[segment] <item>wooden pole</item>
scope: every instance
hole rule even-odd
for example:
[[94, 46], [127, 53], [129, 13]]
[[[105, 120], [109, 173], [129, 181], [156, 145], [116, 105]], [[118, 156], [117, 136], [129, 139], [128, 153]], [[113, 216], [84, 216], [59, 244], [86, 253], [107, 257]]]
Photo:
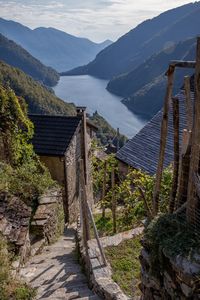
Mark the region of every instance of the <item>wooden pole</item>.
[[173, 98], [172, 105], [173, 103], [173, 117], [174, 135], [174, 156], [173, 175], [173, 179], [171, 193], [170, 197], [169, 212], [172, 213], [173, 213], [174, 209], [176, 196], [177, 192], [178, 180], [179, 162], [179, 99], [177, 98]]
[[164, 163], [164, 158], [167, 139], [168, 127], [168, 113], [172, 95], [173, 86], [174, 72], [175, 68], [174, 66], [170, 66], [168, 71], [167, 74], [168, 78], [167, 89], [164, 102], [163, 113], [163, 117], [161, 125], [160, 149], [159, 153], [159, 157], [156, 175], [156, 179], [155, 184], [153, 196], [153, 211], [154, 215], [156, 215], [158, 211], [159, 203], [159, 198], [161, 185], [162, 175]]
[[100, 241], [98, 233], [95, 222], [93, 216], [91, 209], [88, 204], [88, 201], [87, 203], [87, 208], [89, 215], [90, 218], [93, 226], [95, 237], [97, 241], [98, 246], [100, 251], [104, 266], [107, 266], [107, 263], [106, 258], [104, 253], [103, 248]]
[[80, 159], [79, 163], [80, 177], [80, 184], [81, 198], [81, 202], [82, 220], [82, 225], [83, 235], [84, 245], [86, 248], [86, 252], [87, 250], [87, 241], [90, 240], [90, 225], [88, 220], [87, 205], [86, 206], [87, 200], [87, 195], [85, 181], [84, 170], [84, 166], [83, 159]]
[[180, 158], [179, 163], [179, 171], [178, 186], [176, 204], [176, 209], [179, 209], [187, 200], [187, 194], [189, 175], [189, 167], [191, 148], [191, 131], [184, 129], [183, 131], [182, 138], [182, 142]]
[[193, 108], [191, 98], [190, 80], [190, 78], [189, 76], [185, 76], [184, 79], [185, 98], [185, 103], [186, 115], [187, 127], [188, 131], [192, 131], [193, 121]]
[[[104, 174], [103, 181], [102, 196], [102, 201], [104, 201], [106, 193], [106, 187], [107, 171], [107, 161], [105, 161], [104, 164]], [[103, 202], [101, 206], [102, 208], [102, 217], [105, 218], [105, 205]]]
[[84, 142], [83, 140], [84, 146], [84, 164], [85, 178], [85, 182], [87, 186], [88, 180], [88, 151], [87, 134], [87, 125], [86, 121], [87, 123], [86, 116], [86, 110], [84, 110], [83, 113], [83, 136]]
[[196, 64], [195, 73], [195, 90], [194, 113], [194, 121], [192, 133], [191, 157], [190, 162], [189, 180], [188, 184], [188, 188], [187, 211], [187, 220], [189, 223], [196, 224], [197, 218], [197, 216], [199, 212], [198, 204], [199, 200], [197, 196], [197, 192], [195, 184], [193, 178], [198, 174], [199, 168], [200, 146], [200, 37], [198, 37], [197, 40]]
[[115, 171], [113, 166], [111, 173], [111, 181], [112, 197], [112, 208], [113, 224], [113, 233], [116, 233], [117, 231], [116, 216], [116, 201], [114, 187], [115, 189]]

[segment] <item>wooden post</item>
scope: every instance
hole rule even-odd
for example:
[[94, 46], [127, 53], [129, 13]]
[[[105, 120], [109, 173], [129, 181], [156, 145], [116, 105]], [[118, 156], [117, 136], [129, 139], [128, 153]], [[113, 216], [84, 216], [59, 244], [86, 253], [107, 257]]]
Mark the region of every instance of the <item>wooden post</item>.
[[87, 134], [87, 125], [86, 121], [87, 123], [86, 116], [86, 110], [84, 110], [83, 113], [83, 130], [84, 146], [84, 162], [85, 178], [85, 182], [87, 186], [88, 180], [88, 151]]
[[119, 128], [117, 128], [117, 146], [116, 147], [118, 152], [119, 148], [119, 139], [120, 133], [119, 132]]
[[190, 131], [192, 130], [193, 122], [193, 108], [191, 98], [190, 80], [190, 78], [189, 76], [185, 76], [184, 79], [185, 98], [185, 103], [186, 115], [187, 127], [188, 131]]
[[168, 127], [168, 113], [172, 95], [173, 86], [174, 72], [175, 68], [174, 66], [170, 66], [168, 71], [167, 74], [168, 78], [167, 89], [165, 97], [164, 105], [163, 110], [163, 117], [161, 125], [160, 149], [159, 153], [159, 157], [156, 175], [156, 179], [155, 184], [153, 196], [153, 211], [154, 215], [156, 215], [158, 211], [159, 203], [159, 198], [161, 185], [162, 175], [164, 163], [164, 158], [167, 139]]
[[[104, 201], [106, 193], [106, 187], [107, 171], [107, 162], [105, 159], [104, 166], [104, 175], [103, 180], [102, 195], [102, 200]], [[102, 217], [105, 218], [105, 205], [103, 204], [101, 205], [102, 209]]]
[[174, 156], [173, 175], [173, 179], [171, 193], [170, 197], [169, 212], [172, 213], [173, 213], [174, 209], [176, 196], [177, 192], [178, 180], [179, 162], [179, 99], [177, 98], [173, 98], [172, 105], [173, 103], [173, 117], [174, 135]]
[[179, 171], [178, 186], [176, 204], [176, 209], [179, 209], [187, 200], [188, 178], [189, 180], [189, 167], [191, 148], [191, 131], [189, 131], [185, 129], [184, 131], [183, 129], [181, 151], [179, 163]]
[[198, 37], [197, 40], [196, 66], [195, 71], [195, 90], [194, 113], [194, 121], [192, 133], [191, 157], [190, 162], [189, 180], [188, 185], [187, 211], [187, 220], [189, 223], [196, 224], [198, 212], [199, 208], [198, 209], [198, 204], [199, 200], [197, 196], [197, 192], [195, 184], [193, 179], [198, 173], [199, 169], [200, 147], [200, 37]]
[[86, 252], [87, 250], [87, 241], [90, 240], [90, 225], [88, 220], [87, 205], [87, 195], [85, 181], [84, 170], [84, 166], [83, 161], [81, 158], [79, 162], [80, 178], [80, 183], [81, 199], [81, 203], [82, 219], [81, 217], [82, 225], [83, 235], [84, 245], [86, 248]]
[[111, 173], [111, 181], [112, 197], [112, 208], [113, 224], [113, 233], [116, 233], [117, 231], [116, 216], [116, 201], [114, 188], [115, 186], [115, 171], [113, 166]]

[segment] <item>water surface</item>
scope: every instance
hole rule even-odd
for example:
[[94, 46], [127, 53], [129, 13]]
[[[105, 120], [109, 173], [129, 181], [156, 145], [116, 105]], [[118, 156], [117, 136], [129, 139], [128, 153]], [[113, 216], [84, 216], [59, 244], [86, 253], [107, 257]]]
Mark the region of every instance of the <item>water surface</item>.
[[81, 76], [65, 76], [61, 77], [59, 82], [54, 89], [56, 95], [62, 99], [68, 102], [74, 102], [78, 106], [87, 106], [87, 112], [91, 114], [96, 111], [106, 119], [115, 129], [119, 127], [121, 133], [122, 133], [129, 137], [129, 138], [133, 136], [144, 126], [145, 122], [138, 117], [127, 109], [125, 105], [120, 102], [121, 98], [108, 92], [106, 88], [108, 81], [100, 79], [87, 75]]

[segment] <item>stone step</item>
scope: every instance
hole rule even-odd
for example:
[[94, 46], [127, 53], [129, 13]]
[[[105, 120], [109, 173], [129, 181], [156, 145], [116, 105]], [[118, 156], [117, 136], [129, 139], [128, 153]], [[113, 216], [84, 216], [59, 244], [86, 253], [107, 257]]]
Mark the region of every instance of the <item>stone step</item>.
[[79, 298], [76, 299], [78, 300], [101, 300], [101, 298], [97, 295], [93, 295], [91, 296]]

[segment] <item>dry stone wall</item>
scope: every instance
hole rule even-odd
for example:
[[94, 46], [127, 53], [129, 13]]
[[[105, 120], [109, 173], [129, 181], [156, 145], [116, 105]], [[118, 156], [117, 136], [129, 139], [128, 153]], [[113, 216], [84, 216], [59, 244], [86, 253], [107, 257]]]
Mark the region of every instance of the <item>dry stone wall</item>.
[[168, 257], [166, 253], [162, 252], [162, 265], [152, 265], [152, 253], [147, 241], [143, 241], [143, 249], [141, 253], [140, 258], [142, 268], [141, 275], [141, 289], [143, 294], [142, 299], [145, 300], [166, 300], [183, 300], [187, 299], [194, 300], [200, 299], [200, 254], [195, 254], [192, 261], [189, 259], [180, 256], [180, 255], [173, 258]]
[[11, 196], [6, 193], [0, 193], [0, 231], [3, 236], [7, 239], [8, 243], [14, 254], [20, 256], [20, 262], [22, 263], [26, 260], [30, 253], [29, 225], [31, 214], [31, 210], [22, 200], [17, 197]]
[[45, 243], [50, 243], [54, 242], [63, 231], [64, 229], [64, 215], [63, 204], [62, 191], [59, 189], [53, 189], [42, 195], [39, 199], [39, 205], [33, 217], [31, 224], [31, 235], [37, 240], [44, 239]]

